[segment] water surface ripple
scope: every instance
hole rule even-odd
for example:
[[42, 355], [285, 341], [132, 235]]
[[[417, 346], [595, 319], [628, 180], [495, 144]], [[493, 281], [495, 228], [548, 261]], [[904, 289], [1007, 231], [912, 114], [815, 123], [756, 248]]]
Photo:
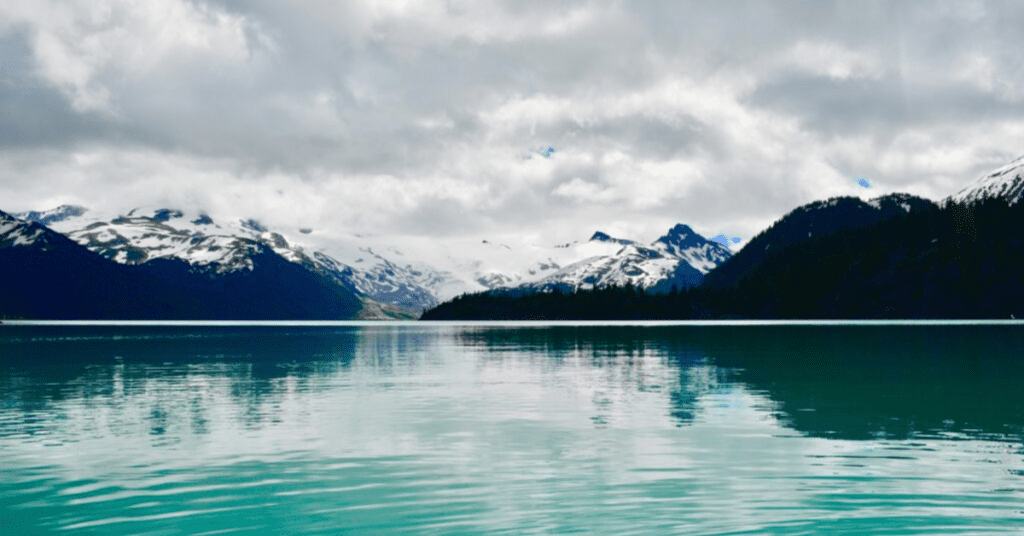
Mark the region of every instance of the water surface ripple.
[[1023, 534], [1024, 524], [1024, 326], [761, 326], [427, 325], [413, 323], [379, 326], [3, 326], [0, 330], [0, 534], [787, 534]]

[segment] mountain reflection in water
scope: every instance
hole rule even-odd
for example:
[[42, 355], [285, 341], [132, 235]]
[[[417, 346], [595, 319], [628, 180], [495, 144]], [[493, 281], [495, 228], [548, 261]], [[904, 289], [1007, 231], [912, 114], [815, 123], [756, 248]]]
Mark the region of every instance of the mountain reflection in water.
[[4, 325], [0, 331], [0, 531], [31, 534], [123, 533], [338, 534], [724, 534], [1020, 534], [1024, 517], [1024, 395], [1018, 385], [1024, 374], [1024, 326], [543, 325], [447, 325], [404, 323], [391, 325], [51, 326]]
[[465, 331], [460, 335], [465, 344], [482, 346], [493, 352], [510, 352], [551, 356], [553, 361], [579, 355], [589, 356], [592, 366], [632, 367], [632, 356], [659, 355], [679, 371], [679, 384], [671, 393], [672, 415], [684, 426], [694, 419], [695, 403], [703, 394], [741, 383], [748, 391], [762, 393], [776, 403], [772, 411], [781, 423], [805, 434], [829, 438], [858, 439], [1008, 435], [1020, 437], [1024, 431], [1024, 326], [806, 326], [733, 326], [603, 326], [585, 325], [512, 330], [486, 328]]
[[[813, 436], [852, 439], [1021, 435], [1024, 430], [1024, 328], [1011, 326], [615, 326], [539, 326], [525, 327], [469, 327], [452, 331], [459, 343], [482, 350], [489, 362], [511, 354], [557, 369], [568, 359], [585, 359], [587, 366], [617, 369], [624, 389], [649, 390], [640, 371], [647, 357], [662, 359], [679, 375], [669, 392], [669, 414], [681, 427], [692, 422], [699, 410], [698, 399], [738, 384], [773, 401], [772, 412], [783, 425]], [[285, 388], [302, 391], [318, 387], [315, 378], [339, 374], [357, 359], [381, 371], [428, 358], [438, 334], [429, 328], [379, 329], [302, 327], [272, 328], [263, 327], [121, 326], [116, 328], [89, 326], [63, 327], [56, 337], [51, 327], [20, 327], [2, 344], [4, 373], [0, 378], [7, 406], [27, 411], [67, 398], [109, 398], [117, 388], [122, 398], [147, 385], [141, 380], [171, 380], [201, 370], [228, 379], [233, 400], [248, 409], [241, 413], [254, 424], [264, 417], [257, 409]], [[172, 417], [157, 403], [151, 412], [154, 434], [165, 428], [160, 422]], [[202, 423], [201, 390], [192, 390], [194, 421]]]

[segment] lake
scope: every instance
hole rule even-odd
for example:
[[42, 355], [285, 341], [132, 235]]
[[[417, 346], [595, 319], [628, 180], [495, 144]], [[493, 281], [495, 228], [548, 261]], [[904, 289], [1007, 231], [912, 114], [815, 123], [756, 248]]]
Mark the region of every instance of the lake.
[[14, 325], [0, 325], [0, 533], [7, 534], [794, 534], [1024, 534], [1024, 324], [983, 325], [573, 324], [516, 324]]

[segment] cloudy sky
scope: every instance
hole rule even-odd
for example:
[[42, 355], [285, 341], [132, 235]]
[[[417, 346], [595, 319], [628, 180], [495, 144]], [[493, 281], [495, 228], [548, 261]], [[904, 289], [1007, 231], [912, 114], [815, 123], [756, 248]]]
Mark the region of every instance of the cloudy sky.
[[678, 221], [708, 236], [721, 233], [748, 238], [797, 205], [835, 195], [873, 196], [901, 190], [937, 199], [953, 193], [982, 173], [1024, 153], [1024, 2], [773, 1], [445, 0], [248, 1], [148, 0], [4, 0], [0, 5], [0, 210], [44, 209], [64, 203], [121, 209], [151, 203], [243, 213], [271, 224], [289, 222], [383, 234], [438, 236], [529, 233], [556, 241], [586, 238], [595, 230], [651, 241]]

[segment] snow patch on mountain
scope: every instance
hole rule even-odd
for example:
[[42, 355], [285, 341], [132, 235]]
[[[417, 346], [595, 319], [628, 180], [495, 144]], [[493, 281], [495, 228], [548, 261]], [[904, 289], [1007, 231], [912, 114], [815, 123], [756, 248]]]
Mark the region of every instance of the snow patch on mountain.
[[375, 267], [381, 277], [392, 277], [387, 271], [404, 274], [411, 281], [429, 292], [437, 302], [444, 301], [461, 294], [517, 285], [552, 273], [568, 262], [580, 258], [573, 248], [561, 249], [535, 244], [529, 237], [455, 238], [444, 240], [404, 236], [381, 237], [317, 231], [301, 237], [300, 242], [306, 247], [315, 248], [357, 271]]
[[614, 245], [616, 249], [612, 252], [606, 250], [600, 255], [592, 256], [571, 264], [546, 278], [521, 286], [537, 290], [585, 290], [610, 286], [623, 286], [628, 285], [660, 292], [669, 291], [672, 287], [683, 288], [699, 284], [705, 274], [729, 258], [732, 254], [726, 246], [706, 239], [684, 224], [678, 224], [648, 246], [643, 246], [632, 241], [613, 239], [604, 233], [596, 232], [590, 243]]
[[13, 216], [24, 221], [38, 224], [48, 226], [55, 223], [83, 215], [88, 210], [84, 207], [69, 205], [63, 205], [54, 209], [43, 211], [31, 211], [12, 214]]
[[198, 269], [221, 273], [253, 269], [253, 263], [250, 257], [260, 251], [260, 241], [217, 226], [213, 233], [184, 217], [184, 213], [178, 210], [159, 208], [151, 210], [136, 209], [123, 216], [110, 216], [93, 212], [55, 221], [48, 226], [89, 249], [121, 264], [140, 264], [156, 258], [172, 258], [184, 260]]
[[650, 289], [662, 282], [677, 280], [688, 286], [730, 256], [727, 246], [705, 239], [682, 224], [648, 246], [595, 231], [590, 240], [556, 245], [545, 244], [541, 237], [511, 235], [439, 240], [417, 236], [379, 236], [313, 227], [302, 221], [271, 227], [254, 218], [231, 218], [201, 210], [166, 207], [141, 207], [121, 214], [62, 208], [37, 214], [53, 229], [107, 258], [126, 264], [140, 264], [159, 257], [185, 260], [197, 270], [219, 273], [253, 269], [252, 256], [265, 246], [279, 255], [371, 299], [418, 311], [465, 293], [492, 289], [542, 285], [555, 282], [578, 288], [630, 284]]
[[45, 228], [24, 221], [0, 211], [0, 247], [17, 246], [25, 246], [32, 245], [43, 236], [45, 232]]
[[982, 176], [956, 194], [949, 197], [945, 202], [973, 202], [988, 198], [1001, 198], [1011, 205], [1021, 201], [1024, 196], [1024, 155], [1005, 165]]
[[693, 231], [689, 226], [682, 224], [677, 224], [665, 235], [656, 240], [653, 245], [657, 249], [664, 252], [667, 256], [680, 258], [702, 273], [705, 274], [729, 258], [732, 254], [728, 247], [715, 241], [709, 240]]
[[[256, 219], [217, 219], [203, 211], [149, 207], [133, 209], [124, 215], [80, 212], [77, 216], [51, 220], [50, 227], [109, 259], [126, 264], [140, 264], [156, 258], [176, 258], [187, 262], [199, 270], [226, 273], [253, 268], [251, 256], [266, 246], [286, 259], [330, 278], [348, 288], [373, 299], [416, 310], [438, 304], [438, 294], [447, 298], [463, 292], [486, 287], [463, 284], [453, 275], [440, 272], [425, 264], [414, 262], [396, 262], [376, 252], [377, 244], [365, 238], [327, 233], [315, 233], [309, 227], [301, 227], [282, 233], [271, 230]], [[302, 238], [299, 242], [292, 242], [288, 234]]]

